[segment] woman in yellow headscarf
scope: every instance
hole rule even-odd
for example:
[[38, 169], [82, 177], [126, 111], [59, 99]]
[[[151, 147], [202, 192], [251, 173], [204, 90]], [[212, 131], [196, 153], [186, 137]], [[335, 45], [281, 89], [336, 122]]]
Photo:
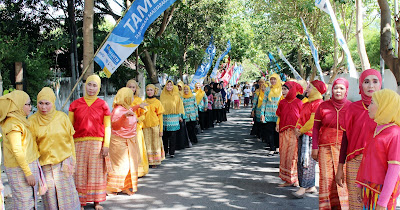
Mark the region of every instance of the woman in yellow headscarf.
[[253, 105], [251, 115], [253, 118], [254, 122], [253, 127], [251, 131], [251, 135], [255, 135], [257, 138], [261, 138], [261, 108], [265, 93], [266, 87], [265, 80], [262, 78], [258, 80], [258, 88], [255, 92], [253, 101]]
[[184, 113], [184, 108], [183, 103], [179, 95], [177, 88], [174, 88], [174, 83], [169, 80], [166, 84], [161, 94], [160, 99], [165, 111], [163, 114], [163, 141], [165, 153], [169, 153], [170, 157], [173, 158], [175, 154], [176, 140], [176, 133], [180, 128], [179, 122], [183, 121], [182, 117]]
[[182, 97], [184, 93], [183, 92], [183, 88], [185, 84], [181, 81], [180, 80], [177, 84], [178, 89], [179, 91], [179, 95]]
[[276, 111], [280, 100], [282, 95], [282, 85], [280, 77], [278, 74], [274, 73], [270, 77], [269, 79], [271, 86], [266, 89], [262, 104], [261, 111], [261, 118], [262, 126], [261, 124], [262, 129], [261, 138], [265, 141], [269, 143], [270, 149], [269, 155], [273, 155], [276, 151], [277, 147], [279, 150], [279, 135], [275, 128], [278, 117], [277, 118]]
[[206, 121], [205, 122], [207, 112], [208, 100], [207, 96], [204, 90], [202, 90], [201, 85], [202, 84], [196, 83], [195, 86], [195, 93], [196, 101], [198, 109], [199, 117], [199, 123], [202, 131], [205, 129]]
[[[148, 173], [149, 169], [149, 165], [147, 153], [146, 146], [143, 133], [143, 120], [145, 119], [145, 115], [146, 109], [143, 108], [148, 104], [143, 103], [142, 97], [141, 99], [139, 95], [140, 89], [140, 88], [135, 80], [132, 79], [127, 82], [126, 87], [130, 88], [133, 92], [133, 101], [131, 105], [133, 107], [137, 106], [134, 109], [134, 110], [138, 119], [138, 121], [136, 129], [137, 137], [137, 141], [139, 146], [140, 156], [141, 157], [138, 168], [138, 176], [141, 177], [145, 176]], [[138, 105], [140, 108], [137, 107]]]
[[112, 116], [111, 115], [112, 131], [110, 145], [110, 155], [113, 171], [108, 173], [107, 182], [107, 191], [114, 194], [121, 192], [132, 195], [137, 191], [138, 173], [138, 165], [140, 160], [138, 143], [136, 134], [137, 122], [137, 117], [131, 105], [132, 104], [134, 92], [130, 88], [124, 87], [119, 90], [114, 98]]
[[44, 87], [37, 95], [37, 102], [38, 112], [31, 116], [29, 120], [33, 134], [38, 146], [40, 154], [39, 160], [42, 167], [47, 184], [48, 190], [46, 194], [41, 196], [44, 202], [45, 209], [80, 209], [80, 204], [78, 194], [74, 183], [73, 176], [75, 169], [75, 148], [73, 136], [75, 132], [73, 127], [67, 115], [64, 113], [55, 109], [55, 103], [56, 97], [52, 89], [48, 87]]
[[1, 97], [0, 98], [0, 126], [2, 127], [3, 137], [3, 145], [4, 163], [5, 169], [12, 192], [12, 209], [24, 210], [27, 209], [37, 209], [37, 199], [40, 168], [38, 159], [40, 155], [38, 149], [37, 145], [29, 128], [30, 124], [26, 118], [31, 112], [31, 101], [28, 95], [23, 91], [16, 90]]
[[71, 103], [69, 110], [69, 117], [75, 129], [74, 140], [75, 142], [77, 167], [74, 176], [75, 184], [78, 192], [82, 210], [87, 202], [94, 202], [96, 210], [104, 209], [99, 203], [106, 200], [106, 167], [106, 161], [109, 161], [108, 152], [111, 132], [110, 111], [107, 103], [103, 100], [96, 97], [100, 91], [101, 83], [100, 77], [96, 75], [92, 75], [87, 78], [85, 85], [85, 92], [84, 97], [78, 99]]
[[196, 99], [193, 95], [188, 85], [184, 85], [183, 90], [183, 103], [185, 111], [184, 117], [186, 124], [187, 130], [189, 137], [190, 141], [195, 145], [198, 141], [196, 135], [195, 129], [196, 123], [198, 119], [198, 110], [197, 106]]

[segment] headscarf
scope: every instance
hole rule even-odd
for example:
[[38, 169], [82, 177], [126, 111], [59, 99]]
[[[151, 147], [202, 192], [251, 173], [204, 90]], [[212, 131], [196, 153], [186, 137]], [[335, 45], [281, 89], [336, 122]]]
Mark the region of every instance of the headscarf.
[[29, 95], [23, 91], [17, 90], [15, 90], [5, 95], [0, 97], [0, 125], [2, 125], [6, 119], [7, 117], [11, 117], [15, 118], [26, 126], [29, 126], [29, 123], [26, 117], [25, 113], [23, 109], [26, 103], [29, 99]]
[[[101, 84], [101, 80], [99, 76], [94, 74], [90, 76], [86, 79], [85, 86], [85, 91], [84, 98], [89, 101], [95, 101], [97, 98], [98, 93], [99, 95]], [[97, 86], [98, 84], [98, 89], [97, 93], [93, 96], [89, 96], [86, 91], [86, 87], [89, 82], [93, 82], [92, 81], [96, 82]]]
[[371, 97], [368, 96], [364, 93], [362, 85], [364, 81], [367, 76], [374, 75], [378, 77], [380, 83], [380, 87], [378, 88], [381, 88], [382, 84], [382, 77], [378, 70], [373, 69], [369, 69], [364, 71], [363, 71], [359, 79], [359, 94], [361, 94], [361, 96], [363, 103], [368, 107], [371, 102]]
[[[188, 85], [184, 85], [182, 89], [183, 91], [183, 98], [187, 98], [185, 99], [193, 97], [193, 94], [189, 86]], [[187, 88], [189, 90], [188, 93], [189, 94], [185, 94], [184, 92], [184, 88]]]
[[42, 114], [39, 109], [38, 116], [38, 121], [39, 125], [44, 126], [48, 125], [51, 121], [53, 119], [55, 112], [56, 114], [55, 105], [56, 97], [52, 89], [48, 87], [45, 87], [38, 93], [37, 98], [37, 106], [39, 106], [39, 102], [43, 100], [46, 100], [52, 103], [52, 109], [45, 115]]
[[133, 92], [130, 88], [124, 87], [119, 90], [118, 91], [114, 99], [113, 104], [113, 108], [114, 108], [119, 105], [122, 106], [127, 109], [130, 109], [130, 106], [133, 100]]
[[179, 87], [178, 89], [180, 96], [183, 96], [183, 92], [183, 88], [185, 84], [181, 81], [180, 80], [177, 84], [178, 87], [179, 85], [182, 89], [182, 90], [179, 91]]
[[[348, 93], [349, 83], [345, 78], [339, 78], [335, 80], [332, 86], [332, 94], [331, 101], [333, 105], [334, 105], [337, 110], [341, 109], [346, 102], [348, 101], [347, 98]], [[333, 90], [334, 88], [337, 84], [341, 84], [345, 86], [346, 90], [345, 95], [343, 99], [339, 100], [336, 99], [333, 94]]]
[[211, 89], [210, 85], [206, 85], [204, 88], [204, 89], [208, 88], [207, 89], [206, 95], [209, 96], [211, 93]]
[[308, 96], [309, 102], [310, 102], [314, 101], [318, 99], [322, 99], [323, 98], [322, 95], [323, 94], [325, 93], [327, 89], [325, 83], [322, 83], [324, 82], [317, 80], [315, 80], [310, 83], [312, 90], [308, 93], [309, 97]]
[[134, 95], [135, 97], [139, 97], [140, 89], [140, 88], [137, 83], [134, 79], [132, 79], [128, 81], [126, 85], [126, 87], [127, 87], [133, 84], [134, 86], [135, 84], [136, 89]]
[[[204, 90], [201, 89], [201, 86], [199, 89], [195, 89], [196, 97], [196, 101], [198, 105], [199, 104], [204, 96], [205, 93]], [[197, 83], [196, 82], [195, 87], [196, 88], [199, 83]]]
[[304, 93], [304, 89], [305, 91], [307, 87], [307, 81], [303, 80], [299, 80], [295, 81], [302, 87], [302, 92], [298, 94], [303, 94]]
[[263, 102], [264, 97], [265, 93], [265, 91], [263, 91], [263, 88], [266, 88], [265, 82], [264, 84], [261, 84], [259, 88], [258, 97], [257, 107], [260, 108]]
[[[292, 81], [290, 81], [286, 82], [283, 86], [284, 86], [289, 89], [289, 91], [286, 96], [285, 99], [290, 102], [294, 99], [295, 99], [298, 91], [297, 89], [298, 89], [297, 83]], [[301, 87], [300, 84], [299, 86]]]
[[275, 97], [273, 98], [280, 97], [282, 94], [282, 85], [281, 80], [279, 75], [275, 73], [274, 73], [270, 76], [270, 80], [271, 78], [275, 78], [276, 79], [276, 83], [275, 85], [271, 85], [270, 90], [268, 97], [268, 100], [271, 101], [272, 99], [270, 98]]
[[[166, 83], [165, 87], [164, 87], [160, 97], [160, 100], [165, 110], [164, 114], [177, 114], [184, 113], [183, 108], [183, 104], [181, 99], [180, 101], [179, 91], [177, 87], [177, 86], [174, 85], [173, 81], [169, 80]], [[168, 83], [171, 83], [173, 85], [173, 89], [170, 91], [167, 90], [166, 87]]]
[[217, 93], [218, 93], [222, 90], [219, 88], [218, 87], [219, 83], [214, 83], [213, 86], [213, 90]]
[[145, 89], [150, 88], [154, 90], [154, 94], [153, 97], [154, 97], [158, 94], [159, 88], [158, 88], [153, 84], [149, 84], [145, 87], [147, 88]]
[[387, 89], [383, 89], [375, 92], [372, 95], [372, 100], [374, 100], [374, 103], [378, 106], [378, 110], [376, 112], [374, 120], [378, 125], [384, 125], [390, 123], [394, 123], [399, 126], [400, 126], [400, 98], [399, 94], [398, 94], [392, 90]]

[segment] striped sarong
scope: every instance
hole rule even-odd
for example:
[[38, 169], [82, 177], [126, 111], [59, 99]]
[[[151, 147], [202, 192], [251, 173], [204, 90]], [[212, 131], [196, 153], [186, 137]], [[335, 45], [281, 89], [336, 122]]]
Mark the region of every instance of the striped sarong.
[[11, 196], [12, 202], [11, 209], [18, 210], [37, 209], [37, 204], [39, 185], [39, 178], [40, 180], [38, 159], [29, 164], [29, 167], [36, 180], [36, 185], [33, 187], [29, 186], [26, 180], [24, 173], [20, 167], [14, 167], [10, 168], [6, 167], [5, 169], [11, 189], [12, 193], [12, 198]]
[[319, 186], [319, 209], [349, 209], [348, 195], [346, 183], [342, 188], [336, 184], [335, 177], [339, 161], [340, 145], [328, 145], [319, 147], [318, 156], [320, 173]]
[[[383, 185], [373, 183], [369, 182], [366, 187], [365, 184], [362, 189], [363, 209], [364, 210], [372, 210], [376, 209], [377, 206], [377, 202], [379, 198], [380, 193], [382, 189]], [[391, 197], [388, 202], [387, 207], [388, 210], [395, 210], [396, 208], [397, 200], [395, 196], [395, 198]], [[396, 184], [393, 192], [392, 195], [398, 195], [399, 193], [399, 180]]]
[[101, 151], [103, 142], [94, 140], [92, 141], [83, 141], [75, 142], [76, 154], [76, 171], [74, 175], [75, 184], [77, 189], [81, 206], [85, 206], [87, 202], [101, 202], [106, 200], [106, 171], [105, 158], [102, 156]]
[[311, 188], [311, 187], [315, 186], [315, 168], [316, 162], [315, 160], [311, 158], [312, 138], [304, 134], [298, 139], [298, 160], [297, 164], [298, 170], [298, 178], [300, 187], [307, 188]]
[[159, 126], [153, 126], [155, 127], [145, 128], [143, 130], [146, 146], [149, 165], [160, 165], [161, 161], [165, 159], [165, 153], [164, 151], [162, 137], [158, 136], [160, 131]]
[[72, 174], [68, 171], [63, 169], [70, 168], [74, 160], [71, 156], [62, 162], [54, 165], [46, 165], [42, 166], [43, 172], [46, 179], [48, 190], [42, 197], [44, 204], [46, 210], [56, 210], [60, 209], [73, 210], [80, 209], [80, 205], [78, 193], [75, 186]]
[[136, 136], [130, 139], [122, 138], [112, 134], [110, 144], [110, 157], [112, 165], [113, 171], [108, 174], [107, 179], [107, 190], [114, 192], [118, 192], [132, 188], [133, 193], [137, 191], [138, 173], [138, 165], [140, 160], [138, 143], [137, 142]]
[[149, 171], [149, 164], [148, 160], [146, 144], [144, 138], [143, 130], [140, 127], [138, 130], [137, 128], [137, 132], [136, 139], [137, 137], [137, 142], [139, 149], [140, 158], [138, 168], [138, 177], [142, 177], [146, 175]]
[[279, 132], [280, 149], [279, 147], [280, 154], [280, 158], [279, 177], [284, 181], [291, 184], [294, 184], [298, 182], [297, 171], [297, 156], [298, 150], [297, 139], [295, 135], [294, 130], [293, 128], [290, 128], [280, 133]]
[[346, 162], [346, 182], [348, 190], [349, 206], [351, 210], [355, 209], [355, 210], [363, 208], [362, 203], [358, 202], [357, 195], [358, 188], [356, 183], [355, 183], [357, 176], [357, 175], [361, 162], [363, 154], [359, 154], [361, 155], [356, 156], [352, 159]]

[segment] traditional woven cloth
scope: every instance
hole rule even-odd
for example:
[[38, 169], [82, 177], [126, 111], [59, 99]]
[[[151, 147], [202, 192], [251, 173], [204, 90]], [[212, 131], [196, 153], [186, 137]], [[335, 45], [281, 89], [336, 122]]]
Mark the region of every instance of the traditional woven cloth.
[[348, 195], [346, 183], [343, 187], [337, 186], [335, 179], [335, 177], [338, 165], [339, 159], [340, 145], [329, 145], [325, 146], [319, 147], [318, 155], [320, 172], [319, 187], [319, 209], [334, 209], [332, 208], [341, 209], [349, 209]]
[[[365, 210], [372, 210], [376, 209], [376, 208], [380, 193], [382, 189], [382, 185], [372, 183], [368, 183], [368, 187], [363, 186], [362, 190], [363, 208]], [[390, 210], [394, 210], [396, 209], [396, 205], [397, 203], [396, 198], [391, 197], [387, 205], [387, 209]], [[398, 194], [399, 188], [399, 181], [397, 181], [395, 186], [393, 194]]]
[[72, 174], [65, 170], [62, 169], [67, 168], [68, 163], [73, 161], [72, 156], [60, 163], [53, 165], [46, 165], [42, 166], [43, 172], [45, 176], [48, 190], [42, 197], [44, 203], [45, 209], [50, 210], [56, 210], [60, 209], [71, 210], [80, 209], [80, 204], [79, 200], [78, 193], [75, 186]]
[[164, 151], [162, 137], [158, 136], [160, 131], [159, 126], [153, 126], [155, 127], [145, 128], [143, 130], [146, 144], [148, 160], [149, 161], [149, 165], [160, 165], [161, 161], [165, 159], [165, 153]]
[[29, 167], [36, 180], [36, 185], [33, 187], [29, 186], [26, 180], [24, 173], [20, 167], [11, 167], [13, 168], [6, 167], [5, 169], [11, 189], [13, 197], [11, 197], [12, 201], [12, 205], [11, 209], [18, 210], [37, 209], [37, 204], [39, 185], [38, 186], [39, 180], [39, 176], [38, 159], [29, 164]]
[[138, 147], [139, 147], [139, 156], [140, 156], [138, 168], [138, 177], [142, 177], [146, 175], [149, 171], [149, 163], [148, 159], [147, 152], [146, 144], [144, 138], [143, 130], [140, 126], [140, 129], [137, 130], [137, 135], [136, 135]]
[[164, 114], [163, 117], [163, 123], [164, 131], [176, 131], [180, 129], [179, 119], [181, 115], [182, 114]]
[[76, 151], [76, 171], [74, 175], [75, 184], [79, 195], [79, 199], [82, 206], [85, 206], [87, 202], [101, 202], [106, 200], [106, 170], [104, 157], [101, 155], [101, 151], [103, 142], [99, 141], [81, 141], [75, 143]]
[[112, 165], [113, 171], [108, 174], [107, 181], [107, 190], [114, 192], [119, 192], [131, 188], [133, 192], [137, 192], [138, 170], [138, 166], [140, 159], [139, 153], [139, 149], [136, 137], [128, 139], [113, 135], [112, 134], [110, 144], [110, 157]]
[[316, 162], [315, 160], [311, 158], [311, 150], [312, 138], [307, 135], [302, 135], [298, 140], [298, 160], [297, 164], [298, 170], [298, 178], [300, 187], [307, 188], [309, 188], [315, 186], [315, 168]]
[[294, 133], [294, 129], [292, 128], [288, 128], [288, 129], [284, 131], [279, 134], [280, 156], [280, 166], [279, 177], [284, 181], [291, 184], [295, 184], [298, 180], [297, 173], [297, 156], [298, 150], [297, 139]]
[[358, 188], [355, 182], [357, 177], [357, 175], [361, 162], [363, 154], [360, 154], [355, 157], [349, 161], [346, 162], [346, 182], [348, 190], [349, 198], [349, 208], [352, 209], [362, 209], [362, 203], [358, 202], [357, 195]]

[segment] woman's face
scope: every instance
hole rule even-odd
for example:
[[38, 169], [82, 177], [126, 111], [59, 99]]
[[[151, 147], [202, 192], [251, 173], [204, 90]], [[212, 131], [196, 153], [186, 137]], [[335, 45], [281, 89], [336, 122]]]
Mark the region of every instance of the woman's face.
[[154, 92], [155, 92], [153, 88], [149, 87], [146, 89], [146, 94], [150, 97], [154, 96]]
[[23, 110], [26, 116], [28, 116], [30, 114], [31, 110], [31, 102], [30, 98], [29, 98], [24, 105]]
[[197, 90], [201, 89], [201, 85], [200, 84], [196, 84], [196, 88]]
[[380, 83], [378, 77], [375, 75], [370, 75], [366, 77], [363, 82], [362, 87], [365, 94], [366, 95], [370, 97], [372, 97], [372, 94], [376, 91], [380, 90]]
[[188, 87], [184, 87], [184, 89], [183, 90], [185, 95], [189, 94], [189, 90], [190, 91]]
[[170, 82], [169, 81], [166, 85], [166, 90], [168, 91], [172, 91], [173, 89], [173, 84]]
[[310, 95], [311, 92], [313, 88], [314, 87], [310, 84], [309, 84], [306, 89], [305, 93], [307, 93], [307, 95]]
[[95, 96], [97, 93], [99, 88], [96, 82], [92, 81], [91, 81], [87, 83], [86, 88], [86, 93], [90, 96]]
[[282, 86], [282, 94], [285, 98], [287, 94], [288, 94], [289, 90], [286, 86]]
[[346, 89], [345, 85], [341, 84], [336, 84], [333, 88], [333, 97], [337, 100], [341, 100], [345, 98], [346, 90]]
[[266, 89], [266, 86], [264, 84], [261, 88], [261, 89], [264, 93]]
[[181, 91], [182, 91], [182, 86], [178, 85], [178, 90]]
[[376, 113], [378, 109], [378, 106], [372, 99], [371, 103], [368, 108], [368, 113], [370, 118], [373, 119], [375, 118]]
[[277, 79], [275, 77], [271, 77], [270, 80], [271, 85], [275, 85], [277, 83]]
[[129, 83], [127, 87], [131, 89], [135, 95], [136, 89], [136, 85], [134, 83], [130, 83], [130, 85]]
[[38, 108], [39, 112], [43, 115], [47, 115], [52, 109], [53, 105], [50, 101], [46, 100], [40, 100], [38, 103]]

